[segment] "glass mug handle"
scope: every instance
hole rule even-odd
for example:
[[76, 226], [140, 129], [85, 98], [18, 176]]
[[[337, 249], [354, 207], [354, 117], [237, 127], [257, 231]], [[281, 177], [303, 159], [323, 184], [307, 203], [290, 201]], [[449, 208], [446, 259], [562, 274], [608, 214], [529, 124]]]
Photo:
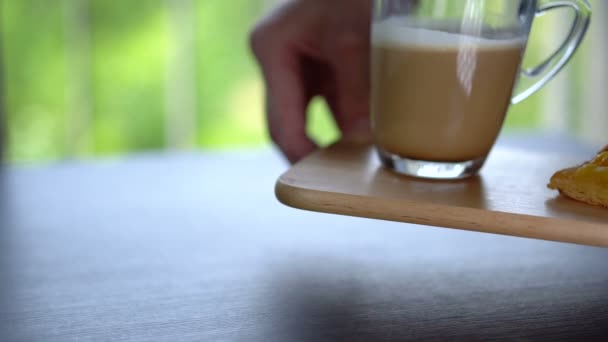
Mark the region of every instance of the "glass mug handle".
[[539, 65], [532, 68], [522, 69], [521, 76], [516, 88], [525, 88], [522, 90], [516, 90], [516, 94], [511, 101], [513, 105], [521, 102], [540, 89], [559, 73], [572, 57], [581, 43], [586, 33], [590, 23], [591, 15], [591, 9], [587, 0], [550, 0], [536, 10], [535, 17], [539, 17], [554, 9], [567, 8], [574, 10], [575, 14], [574, 20], [568, 35], [560, 47], [546, 60]]

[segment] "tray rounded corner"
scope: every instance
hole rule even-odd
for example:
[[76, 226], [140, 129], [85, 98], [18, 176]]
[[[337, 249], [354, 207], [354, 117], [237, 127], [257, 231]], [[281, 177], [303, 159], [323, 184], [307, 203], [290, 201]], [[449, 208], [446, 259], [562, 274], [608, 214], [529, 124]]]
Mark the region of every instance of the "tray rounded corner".
[[274, 190], [275, 196], [279, 202], [287, 206], [294, 208], [308, 210], [312, 210], [310, 206], [306, 204], [310, 202], [310, 195], [309, 190], [298, 186], [289, 181], [283, 174], [282, 176], [277, 179]]

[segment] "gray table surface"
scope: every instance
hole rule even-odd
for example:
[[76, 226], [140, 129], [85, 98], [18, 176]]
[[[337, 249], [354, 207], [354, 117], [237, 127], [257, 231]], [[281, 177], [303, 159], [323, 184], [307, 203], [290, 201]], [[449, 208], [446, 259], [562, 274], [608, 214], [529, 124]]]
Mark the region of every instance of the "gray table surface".
[[234, 153], [196, 153], [139, 155], [123, 159], [88, 162], [68, 162], [42, 167], [12, 167], [2, 173], [0, 225], [0, 321], [2, 341], [278, 341], [509, 340], [514, 341], [596, 339], [608, 336], [608, 249], [304, 212], [281, 206], [274, 198], [273, 183], [286, 166], [270, 150]]

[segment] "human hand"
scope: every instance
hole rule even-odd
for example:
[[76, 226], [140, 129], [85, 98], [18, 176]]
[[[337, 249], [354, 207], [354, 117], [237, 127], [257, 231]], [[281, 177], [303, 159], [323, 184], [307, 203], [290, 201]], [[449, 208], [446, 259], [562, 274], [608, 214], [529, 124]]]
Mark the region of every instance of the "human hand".
[[276, 9], [256, 26], [250, 37], [251, 48], [261, 67], [266, 89], [266, 113], [270, 136], [290, 162], [294, 163], [318, 148], [306, 132], [306, 111], [309, 103], [316, 96], [321, 96], [325, 99], [342, 134], [343, 139], [370, 140], [369, 107], [369, 73], [371, 0], [291, 0]]

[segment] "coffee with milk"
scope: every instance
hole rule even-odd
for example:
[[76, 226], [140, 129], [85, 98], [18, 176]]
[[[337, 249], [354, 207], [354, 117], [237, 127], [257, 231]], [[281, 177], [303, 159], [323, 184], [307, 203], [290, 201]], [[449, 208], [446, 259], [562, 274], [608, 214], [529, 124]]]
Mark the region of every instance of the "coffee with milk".
[[524, 38], [487, 39], [461, 33], [456, 30], [436, 30], [408, 27], [391, 20], [374, 24], [372, 31], [372, 101], [371, 108], [373, 129], [377, 146], [385, 152], [409, 159], [431, 161], [467, 161], [485, 157], [493, 145], [504, 120], [520, 65], [526, 42]]

